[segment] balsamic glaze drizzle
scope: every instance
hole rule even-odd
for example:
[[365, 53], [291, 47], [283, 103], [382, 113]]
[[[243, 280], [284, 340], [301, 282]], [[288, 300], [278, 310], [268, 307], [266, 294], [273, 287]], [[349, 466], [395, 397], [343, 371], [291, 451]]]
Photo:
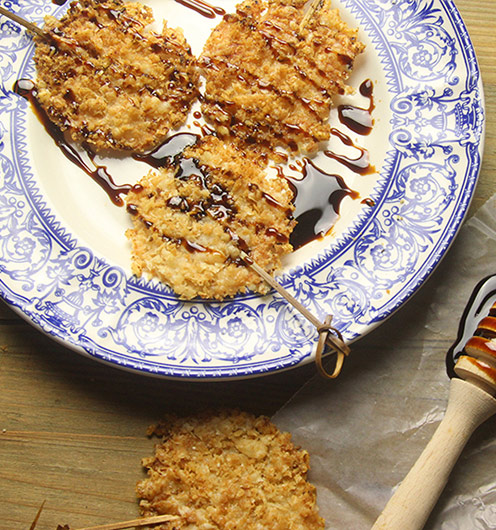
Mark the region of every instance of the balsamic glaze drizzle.
[[140, 221], [144, 224], [146, 228], [158, 235], [162, 241], [174, 244], [177, 246], [181, 246], [187, 250], [191, 254], [199, 252], [200, 253], [220, 254], [220, 252], [215, 249], [210, 248], [191, 241], [185, 238], [178, 238], [162, 233], [153, 223], [142, 216], [139, 211], [136, 205], [132, 204], [128, 204], [126, 208], [127, 212], [131, 215], [138, 217]]
[[303, 179], [297, 179], [286, 177], [295, 195], [294, 200], [295, 209], [293, 215], [297, 223], [290, 237], [290, 242], [295, 250], [312, 241], [326, 235], [334, 224], [339, 214], [342, 200], [347, 196], [355, 198], [359, 195], [347, 186], [341, 176], [328, 173], [317, 167], [310, 159], [306, 159], [302, 171]]
[[145, 162], [153, 167], [158, 168], [173, 164], [179, 157], [186, 147], [194, 145], [200, 136], [192, 133], [177, 133], [168, 138], [151, 152], [143, 154], [134, 154], [133, 159]]
[[178, 3], [195, 11], [203, 16], [207, 18], [214, 19], [217, 15], [222, 16], [226, 14], [226, 12], [223, 8], [219, 7], [213, 6], [203, 0], [174, 0]]
[[355, 158], [351, 158], [345, 155], [337, 153], [331, 150], [325, 150], [324, 153], [328, 158], [331, 158], [339, 162], [355, 173], [362, 175], [370, 174], [375, 172], [375, 167], [370, 164], [369, 158], [369, 154], [367, 150], [354, 144], [351, 138], [347, 135], [335, 128], [331, 129], [331, 134], [336, 137], [345, 145], [358, 150], [358, 156]]
[[[303, 178], [298, 180], [286, 176], [295, 195], [294, 200], [295, 209], [293, 215], [298, 222], [291, 235], [290, 240], [295, 250], [306, 244], [327, 234], [332, 228], [338, 217], [341, 203], [347, 195], [356, 200], [358, 193], [347, 186], [341, 176], [327, 173], [308, 159], [304, 159], [304, 166], [300, 168], [293, 164], [289, 168], [301, 171]], [[367, 78], [360, 86], [359, 90], [361, 95], [370, 99], [368, 108], [364, 109], [350, 105], [341, 105], [338, 109], [339, 116], [341, 123], [358, 134], [366, 135], [371, 132], [373, 124], [372, 113], [375, 107], [373, 95], [373, 82]], [[362, 175], [374, 173], [376, 169], [370, 164], [368, 151], [356, 145], [350, 137], [334, 127], [330, 133], [339, 139], [341, 143], [358, 151], [358, 157], [352, 158], [329, 150], [323, 151], [326, 156], [339, 162], [355, 173]], [[370, 199], [365, 199], [361, 202], [370, 207], [374, 207], [374, 202]], [[281, 176], [283, 171], [278, 167], [278, 171]]]
[[[280, 166], [276, 166], [279, 176], [287, 179], [294, 194], [294, 210], [292, 214], [298, 223], [290, 236], [290, 242], [295, 250], [310, 242], [329, 233], [339, 214], [341, 203], [346, 196], [357, 199], [358, 193], [350, 189], [340, 175], [325, 172], [307, 157], [302, 162], [298, 160], [289, 167], [303, 174], [301, 179], [285, 176]], [[179, 179], [197, 179], [200, 185], [209, 190], [211, 197], [200, 203], [193, 203], [186, 197], [172, 197], [169, 201], [169, 207], [186, 211], [198, 218], [208, 215], [220, 221], [234, 217], [236, 210], [228, 191], [210, 182], [207, 168], [199, 165], [197, 160], [180, 157], [185, 148], [196, 143], [200, 135], [182, 132], [171, 136], [150, 153], [134, 154], [133, 158], [157, 168], [167, 166], [175, 168], [175, 177]], [[119, 206], [123, 205], [122, 196], [131, 190], [140, 191], [141, 185], [116, 185], [106, 167], [95, 163], [95, 152], [86, 144], [81, 145], [89, 158], [88, 164], [66, 139], [64, 134], [49, 118], [37, 100], [36, 86], [31, 80], [21, 79], [15, 83], [13, 91], [31, 103], [38, 118], [64, 155], [94, 180], [107, 194], [113, 203]], [[360, 87], [360, 93], [371, 100], [368, 109], [343, 105], [338, 108], [341, 123], [358, 134], [369, 134], [373, 123], [371, 115], [374, 108], [373, 87], [371, 80], [365, 80]], [[363, 175], [372, 173], [376, 170], [370, 165], [368, 151], [355, 145], [349, 136], [334, 127], [330, 132], [345, 145], [358, 149], [358, 157], [350, 158], [327, 149], [324, 154], [346, 166], [355, 173]], [[208, 252], [213, 251], [186, 240], [174, 241], [182, 245], [190, 252]], [[238, 247], [247, 251], [247, 244], [226, 227], [226, 231]], [[287, 238], [272, 228], [267, 228], [265, 233], [283, 243]], [[273, 207], [282, 207], [270, 195], [262, 193], [262, 197]], [[130, 203], [126, 210], [132, 215], [139, 215], [137, 208]], [[373, 207], [373, 201], [365, 199], [363, 203]], [[153, 229], [152, 224], [143, 219], [146, 225]], [[212, 132], [202, 130], [203, 135]], [[368, 122], [364, 115], [369, 115]]]
[[372, 113], [375, 108], [375, 105], [373, 95], [373, 85], [371, 80], [367, 78], [360, 86], [359, 90], [361, 95], [369, 99], [369, 104], [368, 108], [363, 108], [347, 104], [338, 106], [338, 113], [340, 122], [347, 126], [350, 129], [360, 135], [367, 135], [371, 133], [374, 121], [372, 117]]
[[[47, 114], [41, 106], [36, 97], [37, 93], [35, 85], [32, 81], [25, 79], [20, 79], [14, 83], [13, 91], [31, 103], [35, 113], [47, 132], [52, 138], [65, 157], [81, 169], [89, 176], [106, 192], [110, 199], [115, 205], [120, 206], [124, 205], [121, 195], [127, 194], [131, 188], [129, 184], [119, 185], [116, 184], [105, 166], [94, 164], [95, 153], [87, 144], [81, 144], [89, 158], [90, 164], [85, 161], [82, 156], [67, 140], [63, 132], [49, 118]], [[93, 164], [93, 169], [89, 166]]]

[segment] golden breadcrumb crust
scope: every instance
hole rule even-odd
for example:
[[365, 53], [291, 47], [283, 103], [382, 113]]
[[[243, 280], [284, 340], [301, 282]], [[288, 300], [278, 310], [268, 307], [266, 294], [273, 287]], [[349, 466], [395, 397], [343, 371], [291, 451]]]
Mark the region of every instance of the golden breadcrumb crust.
[[229, 137], [261, 151], [267, 151], [274, 156], [273, 151], [279, 146], [294, 152], [315, 152], [321, 142], [329, 139], [331, 130], [328, 121], [332, 97], [347, 90], [346, 82], [356, 57], [365, 47], [357, 38], [357, 30], [349, 28], [341, 19], [337, 9], [331, 9], [329, 0], [324, 0], [321, 8], [317, 10], [304, 26], [299, 28], [304, 16], [306, 0], [248, 0], [238, 5], [235, 14], [225, 16], [208, 38], [198, 62], [207, 81], [201, 107], [204, 115], [222, 137]]
[[138, 276], [147, 273], [167, 284], [180, 296], [187, 299], [197, 297], [222, 299], [249, 290], [265, 293], [269, 287], [240, 259], [240, 250], [244, 250], [257, 263], [271, 274], [281, 268], [281, 257], [293, 250], [288, 240], [295, 222], [292, 218], [293, 194], [286, 179], [279, 177], [268, 178], [263, 168], [244, 153], [212, 136], [207, 136], [193, 146], [186, 149], [177, 165], [148, 173], [131, 191], [126, 198], [127, 210], [132, 214], [133, 228], [126, 231], [132, 245], [132, 271]]
[[109, 149], [146, 151], [158, 144], [171, 128], [177, 127], [185, 121], [191, 105], [198, 95], [199, 75], [194, 58], [181, 30], [167, 28], [164, 22], [162, 34], [154, 33], [148, 26], [154, 21], [151, 9], [139, 3], [124, 3], [119, 0], [82, 0], [72, 3], [67, 13], [59, 20], [47, 16], [44, 30], [50, 34], [50, 43], [38, 37], [34, 59], [36, 64], [38, 99], [52, 121], [63, 130], [68, 130], [74, 141], [84, 141], [100, 150]]
[[162, 530], [318, 530], [324, 529], [324, 520], [318, 515], [315, 487], [308, 482], [309, 454], [293, 444], [289, 433], [282, 433], [265, 417], [257, 417], [240, 411], [222, 411], [216, 414], [207, 413], [185, 418], [168, 417], [149, 432], [164, 437], [163, 442], [156, 446], [154, 456], [143, 460], [143, 465], [148, 471], [148, 478], [138, 483], [136, 488], [142, 515], [147, 516], [162, 514], [180, 515], [179, 521], [165, 523], [156, 528]]

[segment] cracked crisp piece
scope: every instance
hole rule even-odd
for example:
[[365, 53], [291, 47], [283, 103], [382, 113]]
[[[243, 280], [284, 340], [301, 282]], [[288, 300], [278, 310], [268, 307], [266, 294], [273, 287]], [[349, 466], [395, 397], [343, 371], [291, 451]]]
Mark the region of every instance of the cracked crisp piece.
[[204, 413], [195, 417], [181, 418], [170, 417], [151, 429], [149, 433], [164, 437], [163, 442], [155, 447], [155, 456], [143, 460], [143, 465], [148, 471], [148, 478], [138, 483], [136, 488], [142, 515], [147, 516], [162, 514], [178, 515], [182, 519], [157, 526], [158, 530], [318, 530], [324, 528], [324, 521], [318, 514], [315, 487], [308, 482], [309, 454], [293, 444], [289, 433], [282, 433], [268, 419], [237, 411], [223, 411], [218, 414]]
[[59, 20], [47, 16], [44, 30], [50, 34], [50, 42], [37, 38], [34, 58], [37, 70], [37, 97], [50, 119], [63, 130], [68, 130], [73, 140], [87, 142], [99, 150], [112, 149], [142, 152], [151, 149], [162, 140], [170, 129], [179, 126], [185, 121], [191, 105], [198, 95], [199, 75], [194, 58], [181, 30], [167, 28], [165, 23], [161, 34], [153, 32], [148, 26], [154, 21], [151, 9], [139, 3], [123, 3], [119, 0], [98, 1], [94, 0], [81, 0], [72, 3], [66, 15]]
[[286, 179], [279, 177], [268, 178], [262, 167], [248, 155], [212, 136], [206, 136], [195, 145], [186, 149], [170, 166], [148, 174], [131, 190], [126, 199], [128, 212], [132, 214], [133, 226], [126, 233], [132, 244], [132, 272], [138, 276], [147, 273], [167, 284], [180, 296], [187, 299], [195, 297], [222, 299], [247, 290], [265, 293], [270, 288], [240, 258], [240, 250], [244, 251], [257, 263], [271, 274], [281, 267], [281, 257], [293, 250], [288, 240], [295, 223], [292, 217], [293, 207], [293, 194]]
[[301, 29], [300, 24], [303, 19], [306, 0], [247, 0], [237, 6], [236, 14], [226, 15], [214, 30], [205, 44], [199, 63], [206, 80], [205, 94], [202, 100], [202, 110], [206, 119], [213, 125], [220, 136], [234, 138], [273, 157], [275, 148], [282, 147], [294, 152], [315, 152], [322, 141], [328, 140], [330, 136], [329, 115], [332, 97], [348, 90], [345, 84], [357, 55], [363, 51], [364, 45], [357, 40], [357, 30], [349, 28], [341, 19], [337, 10], [330, 9], [330, 0], [323, 0], [322, 5]]

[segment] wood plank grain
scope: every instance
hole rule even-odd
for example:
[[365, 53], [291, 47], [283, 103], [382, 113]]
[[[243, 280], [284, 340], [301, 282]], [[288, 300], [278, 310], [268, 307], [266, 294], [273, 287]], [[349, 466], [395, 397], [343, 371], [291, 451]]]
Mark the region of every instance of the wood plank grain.
[[485, 151], [478, 184], [469, 213], [471, 215], [491, 196], [496, 192], [496, 125], [495, 121], [496, 111], [496, 63], [494, 59], [494, 51], [496, 47], [496, 36], [494, 30], [496, 22], [496, 4], [493, 0], [461, 1], [457, 0], [456, 5], [462, 16], [475, 49], [482, 76], [485, 98], [486, 121], [485, 144]]

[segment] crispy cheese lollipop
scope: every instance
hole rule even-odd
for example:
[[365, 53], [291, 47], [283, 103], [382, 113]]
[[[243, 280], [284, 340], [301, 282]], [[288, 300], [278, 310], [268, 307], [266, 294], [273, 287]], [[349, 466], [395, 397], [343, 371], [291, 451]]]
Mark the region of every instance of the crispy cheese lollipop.
[[74, 141], [84, 141], [98, 150], [112, 149], [142, 152], [151, 149], [163, 139], [169, 130], [183, 124], [192, 103], [198, 95], [199, 76], [194, 58], [181, 30], [167, 28], [165, 22], [162, 33], [156, 33], [150, 28], [153, 18], [151, 9], [139, 3], [124, 3], [119, 0], [81, 0], [72, 3], [67, 12], [60, 20], [48, 16], [44, 29], [50, 39], [36, 37], [35, 61], [37, 72], [37, 97], [50, 119], [63, 130], [67, 130]]
[[162, 530], [224, 529], [323, 530], [325, 524], [318, 512], [315, 487], [308, 482], [309, 454], [292, 443], [290, 434], [281, 432], [264, 416], [257, 417], [247, 413], [227, 410], [214, 413], [207, 412], [184, 418], [167, 417], [149, 432], [163, 437], [163, 441], [155, 447], [155, 456], [143, 460], [143, 465], [148, 471], [148, 478], [138, 483], [136, 488], [142, 514], [146, 517], [164, 513], [180, 516], [178, 520], [160, 526]]
[[182, 157], [169, 166], [149, 173], [131, 190], [126, 199], [128, 212], [132, 214], [133, 228], [126, 231], [132, 246], [132, 270], [138, 276], [148, 274], [171, 286], [176, 293], [186, 299], [197, 297], [221, 299], [249, 290], [265, 293], [269, 288], [259, 275], [250, 269], [240, 257], [241, 250], [271, 274], [281, 267], [281, 257], [293, 250], [288, 240], [295, 223], [293, 219], [293, 194], [286, 179], [278, 177], [268, 178], [263, 168], [250, 156], [213, 136], [206, 136], [194, 146], [186, 148]]
[[205, 93], [202, 99], [202, 110], [206, 119], [214, 126], [219, 136], [236, 140], [259, 151], [271, 154], [279, 146], [294, 152], [312, 153], [318, 149], [319, 144], [330, 138], [329, 114], [333, 96], [344, 93], [348, 90], [346, 83], [355, 59], [364, 50], [364, 45], [357, 40], [357, 29], [352, 29], [340, 19], [338, 9], [331, 9], [330, 0], [323, 0], [320, 8], [315, 10], [310, 17], [305, 18], [305, 0], [247, 0], [237, 6], [236, 13], [225, 16], [209, 37], [199, 59], [199, 64], [206, 79]]

